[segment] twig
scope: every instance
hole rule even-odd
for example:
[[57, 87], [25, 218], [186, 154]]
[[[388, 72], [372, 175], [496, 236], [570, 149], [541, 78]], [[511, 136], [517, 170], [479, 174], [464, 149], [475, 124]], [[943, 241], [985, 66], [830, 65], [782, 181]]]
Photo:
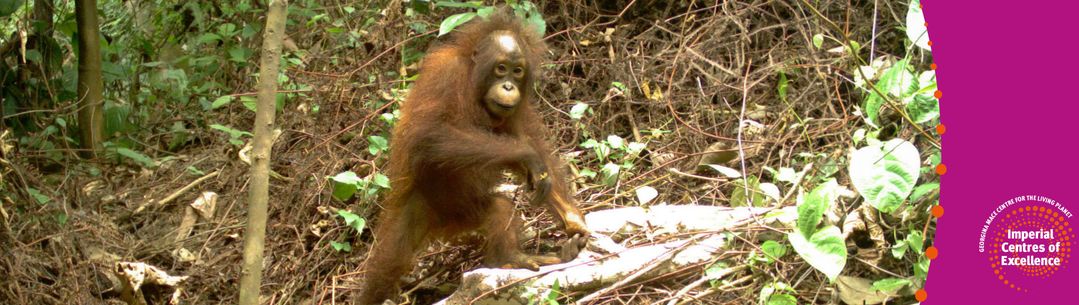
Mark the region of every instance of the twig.
[[220, 171], [215, 171], [197, 179], [169, 195], [169, 196], [159, 201], [151, 200], [138, 207], [134, 212], [134, 214], [138, 214], [144, 210], [149, 206], [153, 204], [157, 206], [161, 206], [166, 204], [177, 198], [181, 195], [202, 182], [218, 175]]
[[672, 249], [655, 259], [648, 265], [640, 269], [631, 275], [611, 285], [577, 300], [575, 304], [579, 305], [586, 304], [591, 301], [612, 291], [619, 289], [661, 265], [661, 263], [668, 261], [676, 254], [690, 245], [699, 238], [707, 234], [698, 234], [680, 246]]
[[742, 270], [746, 269], [748, 267], [745, 265], [728, 268], [720, 272], [722, 273], [718, 275], [710, 277], [711, 276], [704, 276], [693, 282], [681, 289], [672, 296], [671, 300], [666, 303], [666, 305], [675, 305], [681, 300], [691, 291], [697, 287], [708, 281], [718, 279]]

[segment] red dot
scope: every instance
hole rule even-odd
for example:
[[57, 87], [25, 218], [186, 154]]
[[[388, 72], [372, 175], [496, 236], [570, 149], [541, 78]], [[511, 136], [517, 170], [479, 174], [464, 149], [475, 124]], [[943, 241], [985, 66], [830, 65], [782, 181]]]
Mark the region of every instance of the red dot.
[[933, 44], [932, 41], [927, 41], [927, 45], [930, 46], [934, 45]]
[[945, 133], [946, 129], [944, 125], [943, 124], [939, 124], [936, 126], [936, 130], [938, 134], [942, 134]]
[[947, 171], [947, 169], [945, 165], [943, 164], [938, 164], [935, 170], [938, 175], [944, 175]]
[[935, 205], [931, 210], [932, 215], [935, 217], [940, 218], [944, 213], [944, 208], [940, 205]]
[[937, 68], [937, 64], [933, 63], [931, 63], [930, 67], [932, 70], [936, 70]]
[[925, 254], [928, 259], [933, 260], [939, 255], [938, 250], [935, 246], [931, 246], [926, 249]]
[[916, 299], [920, 302], [924, 302], [927, 298], [927, 292], [923, 289], [919, 289], [915, 294]]
[[937, 89], [934, 93], [934, 96], [938, 99], [940, 99], [942, 96], [942, 91], [938, 90]]

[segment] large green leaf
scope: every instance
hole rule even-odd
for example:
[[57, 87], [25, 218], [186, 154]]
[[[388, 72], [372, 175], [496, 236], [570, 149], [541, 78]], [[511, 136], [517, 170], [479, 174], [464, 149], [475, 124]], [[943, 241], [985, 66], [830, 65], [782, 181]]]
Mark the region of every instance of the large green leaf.
[[865, 112], [870, 122], [878, 123], [877, 118], [879, 115], [881, 107], [886, 100], [877, 93], [877, 91], [888, 95], [893, 99], [901, 99], [912, 94], [919, 88], [918, 81], [913, 73], [909, 71], [909, 59], [903, 59], [896, 62], [890, 67], [882, 73], [880, 77], [875, 84], [876, 91], [870, 90], [865, 102]]
[[927, 51], [932, 50], [928, 43], [929, 43], [929, 38], [927, 28], [925, 25], [925, 20], [922, 9], [920, 7], [920, 0], [911, 0], [909, 4], [908, 11], [906, 17], [906, 35], [914, 44], [914, 45]]
[[467, 22], [477, 16], [477, 13], [470, 12], [466, 13], [456, 14], [448, 17], [441, 23], [438, 36], [442, 36], [448, 33], [458, 26]]
[[913, 121], [920, 124], [928, 122], [939, 117], [940, 113], [939, 106], [939, 101], [934, 96], [928, 95], [923, 95], [919, 94], [914, 96], [912, 100], [906, 105], [906, 110]]
[[872, 145], [864, 147], [854, 152], [850, 159], [849, 174], [854, 186], [868, 203], [885, 213], [893, 213], [911, 193], [917, 181], [920, 161], [919, 153], [916, 147], [911, 143], [901, 139], [893, 139], [879, 145]]
[[847, 253], [844, 240], [838, 227], [832, 226], [828, 226], [815, 233], [808, 239], [797, 229], [793, 232], [787, 234], [788, 239], [795, 251], [807, 262], [812, 266], [826, 275], [833, 282], [843, 269], [845, 265], [847, 257]]
[[797, 224], [798, 228], [807, 238], [814, 234], [818, 225], [823, 217], [824, 212], [829, 208], [836, 198], [838, 185], [834, 179], [830, 179], [829, 181], [818, 186], [808, 194], [801, 197], [797, 207], [798, 215]]
[[358, 189], [358, 185], [364, 181], [352, 171], [346, 171], [340, 173], [335, 176], [330, 178], [333, 182], [333, 196], [339, 200], [344, 201], [352, 197]]
[[153, 159], [139, 152], [126, 148], [120, 147], [116, 147], [116, 153], [122, 156], [132, 160], [138, 163], [142, 166], [148, 168], [152, 168], [157, 166]]

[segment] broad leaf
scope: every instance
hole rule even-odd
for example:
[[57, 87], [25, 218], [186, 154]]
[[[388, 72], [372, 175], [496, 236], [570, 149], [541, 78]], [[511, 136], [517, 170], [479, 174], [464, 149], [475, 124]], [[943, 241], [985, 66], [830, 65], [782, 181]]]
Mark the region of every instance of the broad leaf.
[[800, 196], [800, 201], [797, 206], [798, 215], [797, 226], [801, 232], [806, 235], [803, 237], [809, 237], [816, 232], [817, 225], [821, 222], [824, 212], [827, 211], [837, 197], [837, 193], [838, 185], [834, 179], [829, 179], [829, 181], [820, 185], [804, 196]]
[[585, 113], [589, 109], [589, 105], [585, 103], [577, 102], [571, 109], [569, 113], [571, 119], [575, 120], [579, 120], [584, 117]]
[[913, 144], [901, 139], [893, 139], [879, 145], [871, 145], [855, 151], [850, 158], [849, 173], [854, 186], [868, 203], [885, 213], [893, 213], [911, 193], [917, 181], [920, 162], [919, 152]]
[[116, 153], [127, 158], [137, 162], [142, 166], [147, 168], [151, 168], [156, 167], [155, 161], [149, 157], [139, 152], [126, 148], [120, 147], [116, 147]]
[[788, 248], [784, 245], [777, 242], [773, 240], [768, 240], [763, 243], [760, 247], [766, 256], [766, 258], [769, 263], [784, 256], [788, 253]]
[[908, 7], [908, 11], [906, 17], [906, 36], [918, 47], [928, 51], [932, 49], [929, 45], [929, 37], [922, 9], [920, 7], [920, 0], [911, 0]]
[[843, 269], [845, 265], [847, 257], [847, 253], [844, 240], [838, 227], [833, 226], [829, 226], [812, 234], [811, 238], [806, 239], [800, 231], [796, 229], [795, 231], [787, 234], [788, 239], [795, 251], [809, 264], [826, 275], [833, 282]]
[[353, 171], [346, 171], [336, 175], [336, 176], [330, 178], [333, 182], [333, 196], [339, 200], [344, 201], [352, 197], [352, 196], [356, 191], [358, 187], [363, 181]]
[[890, 292], [894, 292], [907, 285], [911, 284], [910, 280], [905, 279], [895, 278], [888, 278], [880, 280], [873, 283], [873, 289], [877, 291]]
[[446, 18], [441, 24], [439, 30], [438, 36], [442, 36], [450, 32], [455, 28], [469, 21], [478, 15], [472, 12], [466, 13], [456, 14]]

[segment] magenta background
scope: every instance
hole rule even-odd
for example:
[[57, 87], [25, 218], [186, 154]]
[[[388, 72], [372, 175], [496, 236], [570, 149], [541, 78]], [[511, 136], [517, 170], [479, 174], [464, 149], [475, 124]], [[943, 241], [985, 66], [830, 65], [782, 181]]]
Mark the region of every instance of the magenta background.
[[[1074, 214], [1079, 214], [1079, 181], [1075, 177], [1079, 167], [1077, 148], [1079, 116], [1078, 94], [1079, 52], [1079, 1], [978, 1], [922, 0], [927, 23], [941, 92], [942, 123], [948, 128], [942, 139], [942, 159], [948, 170], [942, 178], [941, 203], [946, 211], [938, 223], [935, 245], [939, 250], [939, 257], [932, 262], [925, 287], [928, 297], [924, 304], [1079, 304], [1079, 273], [1075, 254], [1062, 270], [1041, 285], [1030, 285], [1030, 292], [1020, 293], [1005, 287], [993, 275], [985, 254], [977, 252], [979, 232], [984, 221], [996, 206], [1015, 196], [1030, 194], [1044, 195], [1059, 201]], [[1079, 215], [1074, 215], [1069, 221], [1074, 229]]]

